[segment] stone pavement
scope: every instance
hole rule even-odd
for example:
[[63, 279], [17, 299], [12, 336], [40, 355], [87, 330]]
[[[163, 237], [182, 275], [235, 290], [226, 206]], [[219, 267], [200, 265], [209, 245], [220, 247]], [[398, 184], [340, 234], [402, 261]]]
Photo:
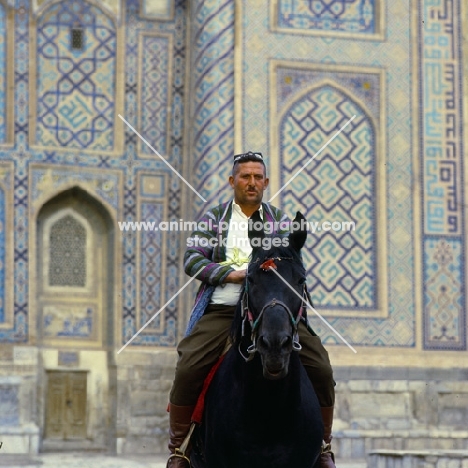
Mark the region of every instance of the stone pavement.
[[[166, 468], [167, 455], [147, 455], [141, 456], [119, 455], [110, 456], [101, 454], [91, 453], [48, 453], [30, 457], [10, 455], [0, 455], [0, 467], [17, 468]], [[366, 462], [343, 462], [337, 461], [337, 468], [367, 468]]]

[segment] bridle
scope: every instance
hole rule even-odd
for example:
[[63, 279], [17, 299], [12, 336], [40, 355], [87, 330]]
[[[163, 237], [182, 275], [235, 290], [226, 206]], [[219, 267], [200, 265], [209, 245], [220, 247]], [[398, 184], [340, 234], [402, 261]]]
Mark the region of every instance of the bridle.
[[[248, 305], [248, 277], [241, 300], [241, 314], [242, 320], [241, 333], [241, 337], [245, 338], [245, 326], [248, 321], [251, 331], [250, 339], [252, 343], [247, 349], [248, 357], [242, 351], [240, 342], [238, 348], [239, 352], [246, 362], [252, 361], [257, 350], [257, 339], [258, 329], [266, 309], [277, 306], [281, 306], [288, 314], [293, 330], [293, 351], [300, 351], [302, 347], [299, 342], [298, 329], [299, 322], [303, 316], [304, 308], [304, 303], [307, 303], [308, 296], [305, 284], [304, 285], [302, 295], [302, 301], [298, 313], [295, 317], [288, 306], [283, 302], [275, 298], [263, 306], [258, 316], [255, 319]], [[272, 268], [276, 269], [275, 259], [279, 261], [286, 259], [293, 259], [289, 257], [276, 257], [265, 260], [260, 266], [265, 272]]]

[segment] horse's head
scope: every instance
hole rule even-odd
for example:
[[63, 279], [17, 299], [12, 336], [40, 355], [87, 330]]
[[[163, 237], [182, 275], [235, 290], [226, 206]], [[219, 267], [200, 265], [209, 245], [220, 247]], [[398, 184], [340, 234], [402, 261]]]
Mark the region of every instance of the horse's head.
[[298, 212], [294, 221], [301, 223], [301, 230], [293, 230], [288, 237], [281, 240], [280, 246], [275, 246], [273, 241], [271, 249], [254, 248], [251, 261], [248, 268], [245, 291], [242, 302], [244, 320], [250, 323], [252, 344], [248, 350], [251, 356], [257, 351], [261, 358], [264, 378], [275, 380], [284, 378], [288, 373], [291, 351], [300, 349], [297, 333], [297, 327], [303, 310], [305, 295], [305, 270], [300, 255], [300, 250], [304, 245], [307, 235], [307, 230], [302, 227], [303, 216]]

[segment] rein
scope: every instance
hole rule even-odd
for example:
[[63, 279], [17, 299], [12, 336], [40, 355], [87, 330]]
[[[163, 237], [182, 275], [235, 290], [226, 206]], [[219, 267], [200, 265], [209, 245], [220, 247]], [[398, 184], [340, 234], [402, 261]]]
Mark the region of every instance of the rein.
[[[252, 343], [247, 349], [248, 357], [242, 353], [240, 342], [238, 348], [239, 352], [246, 362], [252, 361], [257, 350], [257, 337], [258, 329], [266, 309], [279, 305], [286, 310], [293, 328], [293, 351], [300, 351], [302, 347], [299, 342], [298, 329], [298, 325], [303, 315], [304, 308], [303, 304], [308, 298], [305, 284], [303, 289], [302, 302], [296, 317], [293, 314], [287, 305], [283, 302], [274, 298], [268, 303], [264, 305], [256, 320], [249, 308], [248, 299], [248, 283], [247, 281], [241, 301], [241, 315], [242, 319], [241, 338], [245, 337], [245, 325], [248, 321], [251, 331], [251, 338]], [[271, 268], [278, 269], [274, 260], [293, 259], [289, 258], [274, 257], [267, 260], [259, 266], [266, 272]]]

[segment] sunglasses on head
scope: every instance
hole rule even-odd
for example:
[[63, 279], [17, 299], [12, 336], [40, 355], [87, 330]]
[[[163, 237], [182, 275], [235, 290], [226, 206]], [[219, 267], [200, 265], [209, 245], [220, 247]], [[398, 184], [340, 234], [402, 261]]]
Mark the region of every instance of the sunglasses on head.
[[263, 162], [263, 158], [262, 153], [258, 152], [253, 152], [249, 151], [249, 152], [241, 154], [235, 155], [234, 158], [233, 162], [234, 164], [242, 160], [243, 159], [248, 159], [253, 158]]

